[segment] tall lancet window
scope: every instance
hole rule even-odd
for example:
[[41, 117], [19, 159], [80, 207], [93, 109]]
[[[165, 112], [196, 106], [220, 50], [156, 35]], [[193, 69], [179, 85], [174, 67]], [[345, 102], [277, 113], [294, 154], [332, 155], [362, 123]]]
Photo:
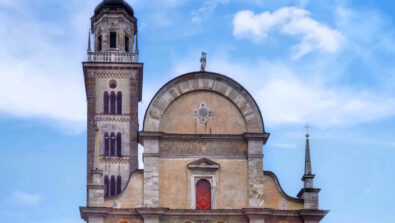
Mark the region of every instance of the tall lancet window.
[[103, 95], [103, 112], [104, 114], [108, 114], [109, 112], [109, 95], [108, 91], [105, 91]]
[[117, 114], [122, 114], [122, 93], [120, 90], [117, 94]]
[[117, 133], [117, 140], [116, 138], [117, 144], [117, 154], [120, 158], [122, 155], [122, 140], [121, 133]]
[[97, 40], [98, 42], [97, 47], [97, 51], [102, 51], [102, 36], [100, 35]]
[[112, 132], [111, 134], [110, 141], [110, 154], [111, 156], [115, 156], [115, 148], [116, 140], [115, 133]]
[[116, 36], [116, 32], [110, 32], [110, 48], [116, 48], [117, 43], [116, 42], [117, 37]]
[[113, 196], [116, 194], [116, 186], [115, 177], [113, 176], [111, 176], [110, 185], [110, 195]]
[[117, 176], [117, 189], [116, 194], [120, 194], [121, 193], [122, 185], [122, 181], [121, 176]]
[[109, 183], [109, 179], [107, 175], [104, 177], [105, 192], [105, 197], [108, 197], [109, 195], [110, 186]]
[[196, 209], [205, 210], [211, 209], [211, 187], [210, 182], [204, 179], [200, 179], [196, 184]]
[[130, 45], [129, 41], [129, 37], [127, 36], [125, 36], [125, 51], [128, 52], [129, 52], [129, 43]]
[[111, 114], [115, 114], [116, 112], [116, 95], [114, 91], [112, 91], [110, 97], [110, 112]]
[[106, 132], [104, 135], [104, 142], [105, 148], [104, 152], [105, 156], [111, 155], [110, 154], [110, 148], [109, 144], [110, 146], [110, 141], [109, 134]]

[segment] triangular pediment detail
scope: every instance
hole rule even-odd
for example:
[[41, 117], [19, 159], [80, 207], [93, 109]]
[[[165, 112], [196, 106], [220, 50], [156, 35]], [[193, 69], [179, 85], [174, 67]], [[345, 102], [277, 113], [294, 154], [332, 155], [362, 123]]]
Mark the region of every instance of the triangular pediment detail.
[[221, 165], [209, 159], [205, 158], [202, 158], [197, 160], [193, 162], [192, 162], [187, 165], [189, 169], [219, 169], [220, 166]]

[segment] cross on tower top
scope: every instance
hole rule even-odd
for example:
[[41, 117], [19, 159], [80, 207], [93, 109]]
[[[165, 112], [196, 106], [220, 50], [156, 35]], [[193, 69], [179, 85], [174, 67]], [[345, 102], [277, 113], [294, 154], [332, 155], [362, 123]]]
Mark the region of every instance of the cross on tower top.
[[306, 136], [308, 139], [309, 135], [309, 129], [312, 127], [307, 123], [304, 127], [306, 130]]

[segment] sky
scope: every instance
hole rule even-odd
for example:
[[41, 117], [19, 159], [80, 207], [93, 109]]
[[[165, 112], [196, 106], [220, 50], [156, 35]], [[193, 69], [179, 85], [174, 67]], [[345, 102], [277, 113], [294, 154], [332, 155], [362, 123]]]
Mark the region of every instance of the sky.
[[[293, 197], [301, 190], [304, 164], [305, 123], [309, 123], [313, 171], [316, 175], [315, 186], [320, 188], [320, 209], [331, 210], [322, 223], [356, 222], [360, 223], [383, 222], [395, 222], [395, 212], [393, 208], [395, 177], [395, 63], [395, 6], [392, 1], [358, 0], [183, 0], [128, 0], [138, 17], [140, 60], [144, 65], [143, 100], [139, 108], [140, 124], [149, 102], [158, 89], [169, 80], [179, 75], [200, 69], [200, 52], [207, 51], [207, 70], [224, 74], [236, 80], [248, 89], [259, 105], [262, 112], [266, 131], [272, 133], [264, 149], [264, 169], [275, 172], [284, 190]], [[90, 21], [94, 8], [101, 0], [0, 0], [0, 152], [0, 218], [2, 223], [81, 223], [78, 206], [85, 206], [86, 192], [86, 100], [81, 62], [87, 59], [86, 53]]]

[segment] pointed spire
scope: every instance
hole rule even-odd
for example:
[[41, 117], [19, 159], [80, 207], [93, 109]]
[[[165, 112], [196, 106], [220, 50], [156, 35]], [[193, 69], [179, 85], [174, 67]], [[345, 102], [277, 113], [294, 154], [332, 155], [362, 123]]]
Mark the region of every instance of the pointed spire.
[[138, 42], [138, 33], [136, 33], [136, 43], [135, 54], [138, 54], [139, 53]]
[[91, 52], [91, 32], [89, 29], [88, 40], [88, 47], [87, 51], [90, 52]]
[[305, 171], [302, 181], [304, 181], [304, 187], [307, 188], [313, 188], [313, 180], [315, 176], [312, 172], [311, 157], [310, 153], [309, 132], [309, 128], [311, 128], [312, 127], [308, 124], [307, 123], [305, 127], [306, 129], [306, 136], [305, 155]]
[[305, 175], [313, 174], [312, 173], [311, 160], [310, 153], [309, 136], [309, 134], [306, 134], [306, 138], [305, 155]]

